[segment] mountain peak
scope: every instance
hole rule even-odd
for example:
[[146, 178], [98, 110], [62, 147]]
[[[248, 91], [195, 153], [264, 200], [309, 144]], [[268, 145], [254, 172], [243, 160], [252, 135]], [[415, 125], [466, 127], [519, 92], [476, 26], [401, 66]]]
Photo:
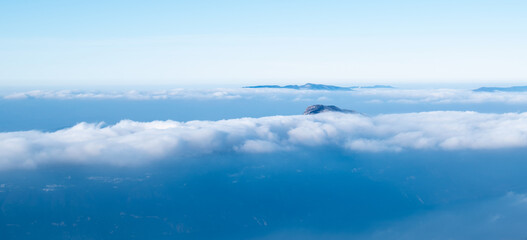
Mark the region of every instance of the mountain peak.
[[306, 115], [312, 115], [321, 113], [326, 112], [332, 112], [351, 113], [356, 113], [356, 112], [352, 110], [342, 109], [333, 105], [312, 105], [307, 107], [303, 114]]

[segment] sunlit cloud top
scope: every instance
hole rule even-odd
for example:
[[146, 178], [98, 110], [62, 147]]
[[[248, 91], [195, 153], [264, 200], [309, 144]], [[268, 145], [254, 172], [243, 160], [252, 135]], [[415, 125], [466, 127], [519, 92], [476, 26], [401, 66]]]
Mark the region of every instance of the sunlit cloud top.
[[133, 166], [163, 159], [178, 161], [184, 161], [184, 157], [216, 153], [245, 153], [256, 154], [297, 150], [308, 147], [335, 147], [352, 152], [396, 152], [414, 150], [432, 150], [451, 151], [455, 150], [523, 148], [527, 146], [527, 113], [485, 114], [473, 112], [454, 112], [438, 111], [432, 112], [381, 115], [369, 118], [360, 114], [326, 113], [316, 115], [276, 116], [260, 118], [245, 118], [216, 121], [192, 121], [188, 122], [166, 121], [140, 122], [124, 120], [114, 125], [110, 125], [81, 123], [73, 127], [51, 132], [29, 131], [0, 133], [0, 169], [23, 167], [34, 167], [49, 163], [104, 164]]

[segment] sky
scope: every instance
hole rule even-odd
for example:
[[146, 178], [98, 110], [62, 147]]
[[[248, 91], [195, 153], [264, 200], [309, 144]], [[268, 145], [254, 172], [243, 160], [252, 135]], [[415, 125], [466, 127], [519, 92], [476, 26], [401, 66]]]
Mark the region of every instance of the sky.
[[285, 84], [312, 82], [331, 84], [383, 84], [412, 83], [427, 84], [450, 83], [518, 84], [527, 79], [527, 2], [518, 0], [486, 1], [465, 0], [457, 1], [418, 1], [414, 0], [392, 1], [311, 1], [307, 0], [275, 1], [106, 1], [15, 1], [5, 0], [0, 2], [0, 86], [43, 86], [74, 85], [85, 86], [106, 85], [119, 86], [142, 85], [175, 85], [180, 86], [207, 85]]

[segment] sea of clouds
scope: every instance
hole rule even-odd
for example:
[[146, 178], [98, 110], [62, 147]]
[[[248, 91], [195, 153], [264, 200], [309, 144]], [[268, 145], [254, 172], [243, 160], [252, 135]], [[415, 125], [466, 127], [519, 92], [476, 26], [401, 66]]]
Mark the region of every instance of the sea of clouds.
[[496, 103], [519, 104], [527, 103], [527, 93], [523, 92], [479, 92], [468, 89], [451, 89], [447, 88], [435, 89], [371, 88], [359, 88], [349, 91], [305, 90], [279, 89], [228, 88], [206, 89], [186, 89], [178, 88], [167, 90], [154, 90], [106, 91], [72, 90], [37, 90], [9, 93], [2, 96], [4, 100], [37, 99], [116, 99], [143, 100], [186, 99], [251, 99], [256, 97], [279, 100], [293, 100], [297, 101], [306, 99], [311, 100], [329, 100], [333, 97], [346, 97], [367, 99], [372, 103], [394, 103], [405, 104], [426, 103], [439, 104], [462, 103], [468, 104], [472, 103], [476, 104], [481, 103]]
[[258, 118], [244, 118], [214, 121], [163, 121], [141, 122], [124, 120], [114, 125], [107, 126], [102, 123], [80, 123], [72, 127], [52, 132], [30, 131], [0, 132], [0, 169], [17, 168], [30, 168], [49, 163], [75, 163], [88, 164], [92, 163], [131, 166], [164, 159], [182, 160], [184, 157], [217, 153], [246, 153], [253, 154], [300, 150], [304, 148], [323, 147], [335, 147], [352, 152], [398, 152], [412, 150], [438, 150], [445, 151], [520, 148], [527, 146], [527, 113], [488, 114], [473, 112], [447, 111], [376, 115], [371, 117], [360, 114], [326, 113], [315, 115], [274, 116]]

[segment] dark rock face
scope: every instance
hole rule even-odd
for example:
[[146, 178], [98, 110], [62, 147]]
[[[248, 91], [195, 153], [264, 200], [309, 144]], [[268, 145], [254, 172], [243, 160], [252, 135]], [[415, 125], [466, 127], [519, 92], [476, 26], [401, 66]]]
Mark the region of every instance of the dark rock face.
[[311, 115], [320, 113], [325, 112], [334, 112], [351, 113], [355, 113], [355, 111], [344, 109], [339, 108], [333, 105], [312, 105], [308, 107], [307, 107], [303, 114], [306, 115]]

